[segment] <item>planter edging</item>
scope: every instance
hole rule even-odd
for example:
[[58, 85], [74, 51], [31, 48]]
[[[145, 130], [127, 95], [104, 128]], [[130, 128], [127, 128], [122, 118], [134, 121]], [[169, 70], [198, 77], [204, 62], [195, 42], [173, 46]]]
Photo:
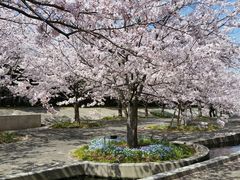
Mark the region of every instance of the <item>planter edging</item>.
[[118, 178], [142, 178], [150, 176], [160, 172], [164, 172], [168, 171], [195, 163], [208, 159], [209, 155], [209, 150], [205, 146], [197, 144], [181, 142], [174, 142], [183, 144], [182, 143], [193, 146], [196, 150], [196, 154], [188, 158], [182, 159], [180, 160], [168, 161], [160, 163], [155, 162], [145, 163], [124, 163], [120, 164], [116, 163], [100, 163], [96, 162], [84, 161], [70, 165], [68, 165], [58, 168], [50, 168], [45, 170], [28, 173], [22, 173], [5, 177], [6, 179], [17, 180], [29, 180], [38, 179], [45, 180], [66, 178], [71, 177], [84, 175], [91, 176], [109, 177]]

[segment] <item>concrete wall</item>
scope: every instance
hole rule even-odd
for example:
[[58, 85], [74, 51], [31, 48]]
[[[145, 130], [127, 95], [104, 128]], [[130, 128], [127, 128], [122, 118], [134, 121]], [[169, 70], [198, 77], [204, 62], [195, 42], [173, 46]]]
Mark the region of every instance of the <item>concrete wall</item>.
[[31, 128], [40, 127], [41, 125], [41, 115], [11, 115], [9, 116], [0, 116], [0, 131], [9, 130], [15, 130]]

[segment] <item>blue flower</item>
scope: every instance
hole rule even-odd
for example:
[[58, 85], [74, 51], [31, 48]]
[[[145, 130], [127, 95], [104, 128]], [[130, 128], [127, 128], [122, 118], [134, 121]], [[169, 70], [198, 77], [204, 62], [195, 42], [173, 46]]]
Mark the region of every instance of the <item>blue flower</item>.
[[107, 147], [107, 143], [105, 139], [103, 138], [97, 138], [99, 139], [95, 139], [90, 142], [89, 146], [89, 150], [105, 149]]
[[134, 157], [137, 155], [144, 157], [147, 156], [157, 156], [161, 158], [168, 156], [173, 153], [173, 148], [162, 144], [157, 144], [145, 146], [139, 148], [135, 148], [121, 147], [117, 146], [114, 142], [119, 142], [124, 140], [119, 138], [114, 140], [106, 138], [98, 138], [93, 140], [92, 140], [89, 145], [89, 149], [90, 151], [99, 150], [104, 151], [102, 152], [116, 155], [122, 155], [126, 157], [126, 158], [130, 157]]

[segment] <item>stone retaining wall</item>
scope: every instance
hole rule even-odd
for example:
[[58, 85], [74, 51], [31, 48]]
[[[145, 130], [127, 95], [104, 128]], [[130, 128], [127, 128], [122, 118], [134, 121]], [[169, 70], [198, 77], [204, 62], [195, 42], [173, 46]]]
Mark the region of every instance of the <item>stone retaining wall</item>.
[[41, 126], [41, 115], [11, 115], [9, 116], [0, 116], [0, 131], [11, 130], [16, 130], [32, 128], [39, 127]]
[[198, 139], [191, 142], [196, 143], [197, 143], [205, 146], [209, 148], [214, 148], [227, 146], [231, 146], [240, 144], [240, 133], [232, 133], [230, 134], [226, 134], [226, 136], [214, 137], [215, 138], [205, 139]]

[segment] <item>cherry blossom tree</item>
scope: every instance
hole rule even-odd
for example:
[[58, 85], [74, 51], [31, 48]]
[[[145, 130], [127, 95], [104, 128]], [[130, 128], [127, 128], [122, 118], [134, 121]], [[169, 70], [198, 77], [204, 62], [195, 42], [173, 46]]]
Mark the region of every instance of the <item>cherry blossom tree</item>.
[[[2, 88], [6, 89], [10, 86], [15, 86], [16, 84], [14, 81], [20, 80], [22, 77], [21, 72], [22, 70], [20, 66], [25, 56], [23, 52], [25, 48], [25, 47], [22, 46], [22, 40], [25, 38], [23, 30], [19, 28], [19, 26], [8, 21], [0, 21], [0, 39], [1, 43], [0, 48], [0, 88]], [[5, 97], [0, 97], [3, 98]]]
[[23, 96], [27, 96], [31, 101], [32, 105], [39, 101], [47, 108], [51, 111], [54, 111], [53, 107], [49, 103], [50, 99], [60, 96], [66, 100], [57, 103], [60, 105], [74, 104], [74, 120], [80, 123], [79, 104], [81, 101], [92, 98], [93, 102], [86, 105], [91, 106], [104, 103], [102, 102], [103, 97], [97, 93], [98, 83], [93, 77], [92, 67], [94, 67], [90, 60], [91, 56], [87, 53], [93, 49], [87, 47], [82, 43], [75, 44], [78, 42], [78, 38], [74, 36], [67, 40], [62, 41], [62, 37], [57, 37], [54, 39], [48, 39], [48, 44], [44, 44], [46, 37], [36, 38], [38, 39], [36, 43], [34, 52], [36, 56], [32, 57], [26, 58], [22, 66], [24, 70], [24, 75], [29, 78], [25, 81], [20, 83], [16, 92]]
[[[234, 77], [226, 74], [232, 67], [239, 68], [239, 64], [237, 63], [239, 59], [239, 48], [231, 43], [229, 40], [224, 40], [221, 38], [210, 36], [207, 40], [207, 38], [203, 41], [198, 42], [188, 39], [187, 43], [183, 44], [178, 44], [175, 41], [176, 47], [172, 44], [170, 47], [174, 48], [175, 52], [171, 54], [172, 53], [167, 52], [170, 58], [169, 62], [166, 67], [170, 72], [162, 75], [162, 81], [163, 83], [155, 87], [155, 92], [159, 92], [156, 94], [164, 95], [167, 100], [174, 103], [178, 106], [178, 120], [181, 113], [180, 110], [183, 109], [183, 110], [192, 105], [196, 105], [199, 101], [206, 104], [210, 103], [203, 97], [210, 97], [212, 96], [205, 91], [213, 90], [211, 91], [216, 91], [221, 87], [226, 87], [236, 89], [236, 87], [232, 87], [225, 85], [222, 77], [225, 76], [229, 78], [228, 82]], [[219, 82], [222, 84], [218, 86]], [[179, 120], [178, 124], [181, 122]]]
[[[86, 77], [78, 72], [76, 76], [67, 76], [73, 79], [86, 79], [88, 83], [90, 79], [98, 86], [94, 87], [95, 97], [101, 95], [110, 95], [122, 101], [128, 108], [127, 133], [127, 142], [130, 147], [137, 147], [137, 112], [139, 100], [144, 93], [162, 97], [179, 105], [188, 101], [192, 102], [196, 100], [200, 92], [197, 88], [197, 84], [211, 77], [214, 70], [210, 69], [219, 65], [223, 66], [230, 60], [224, 57], [223, 49], [226, 48], [221, 40], [226, 38], [226, 34], [239, 25], [238, 17], [240, 4], [236, 1], [228, 1], [208, 0], [204, 1], [194, 0], [167, 1], [147, 0], [134, 1], [106, 0], [70, 1], [60, 0], [52, 1], [46, 0], [42, 1], [32, 0], [2, 0], [0, 5], [6, 13], [10, 11], [16, 11], [16, 17], [3, 19], [19, 22], [19, 16], [24, 16], [28, 18], [30, 23], [37, 23], [40, 34], [46, 38], [45, 44], [49, 43], [49, 36], [55, 37], [63, 35], [71, 40], [77, 39], [78, 41], [72, 48], [75, 54], [79, 51], [77, 58], [72, 58], [75, 62], [67, 65], [78, 67], [76, 71], [91, 74]], [[44, 102], [48, 102], [48, 98], [55, 93], [52, 85], [58, 86], [67, 77], [61, 76], [57, 77], [55, 72], [62, 72], [62, 58], [69, 59], [71, 55], [63, 51], [61, 59], [54, 56], [53, 60], [39, 57], [39, 68], [53, 69], [54, 73], [48, 72], [45, 79], [49, 79], [52, 84], [41, 81], [42, 93], [38, 94]], [[72, 69], [64, 69], [68, 74]], [[232, 55], [228, 49], [226, 55]], [[76, 48], [78, 44], [82, 50]], [[80, 59], [82, 64], [77, 64]], [[55, 68], [55, 62], [59, 67]], [[203, 71], [207, 73], [205, 78]], [[190, 11], [186, 10], [191, 7]]]

